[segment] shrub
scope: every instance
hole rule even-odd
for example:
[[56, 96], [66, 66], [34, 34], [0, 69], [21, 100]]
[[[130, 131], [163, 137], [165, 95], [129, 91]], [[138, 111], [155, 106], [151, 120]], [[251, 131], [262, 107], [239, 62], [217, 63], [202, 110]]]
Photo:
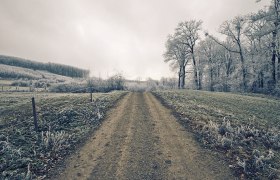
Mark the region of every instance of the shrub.
[[[273, 169], [273, 164], [274, 152], [272, 151], [277, 151], [280, 147], [280, 133], [275, 130], [261, 130], [256, 128], [252, 126], [232, 126], [230, 122], [225, 120], [220, 124], [210, 121], [203, 126], [201, 130], [197, 130], [197, 132], [201, 132], [200, 140], [206, 145], [212, 147], [224, 150], [230, 152], [234, 152], [235, 161], [236, 165], [233, 167], [238, 168], [249, 177], [256, 177], [259, 172], [267, 173], [268, 174], [272, 173], [276, 173]], [[267, 150], [261, 150], [256, 148], [260, 147], [259, 144], [260, 144]]]
[[12, 82], [11, 86], [15, 86], [26, 87], [30, 86], [30, 82], [28, 81], [16, 81]]
[[69, 84], [61, 84], [55, 85], [50, 87], [49, 91], [52, 92], [72, 92], [76, 93], [87, 92], [87, 88], [85, 84], [82, 84], [73, 83]]

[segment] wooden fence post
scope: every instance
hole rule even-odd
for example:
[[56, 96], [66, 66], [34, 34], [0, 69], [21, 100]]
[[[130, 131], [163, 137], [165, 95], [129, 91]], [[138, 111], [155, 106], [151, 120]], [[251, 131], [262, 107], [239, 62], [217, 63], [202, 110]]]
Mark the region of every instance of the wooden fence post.
[[91, 91], [90, 96], [91, 97], [90, 102], [93, 102], [93, 93]]
[[37, 131], [38, 131], [38, 124], [37, 115], [36, 108], [35, 99], [36, 98], [32, 97], [32, 107], [33, 111], [34, 123], [34, 130]]

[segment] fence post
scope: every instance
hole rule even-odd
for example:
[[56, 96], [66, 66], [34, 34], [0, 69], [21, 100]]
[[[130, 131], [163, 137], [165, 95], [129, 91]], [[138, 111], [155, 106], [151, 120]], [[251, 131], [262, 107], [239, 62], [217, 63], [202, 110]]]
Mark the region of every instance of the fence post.
[[91, 99], [90, 98], [90, 102], [93, 102], [93, 95], [91, 91], [90, 95]]
[[33, 96], [32, 98], [32, 107], [33, 111], [34, 123], [34, 130], [37, 131], [38, 131], [38, 124], [37, 115], [35, 102], [35, 98]]

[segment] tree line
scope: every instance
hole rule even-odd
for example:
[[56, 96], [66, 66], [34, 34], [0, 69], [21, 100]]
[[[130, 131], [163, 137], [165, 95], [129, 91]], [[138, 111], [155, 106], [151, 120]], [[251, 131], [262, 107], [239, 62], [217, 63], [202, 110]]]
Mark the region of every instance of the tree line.
[[192, 20], [181, 22], [177, 26], [174, 33], [168, 36], [166, 43], [166, 50], [163, 56], [165, 62], [170, 62], [171, 67], [178, 73], [178, 88], [185, 88], [185, 80], [189, 72], [192, 76], [191, 84], [193, 88], [199, 90], [203, 89], [213, 91], [233, 91], [254, 92], [273, 93], [280, 94], [280, 54], [279, 50], [280, 42], [279, 30], [280, 26], [280, 19], [279, 15], [280, 7], [280, 0], [272, 0], [269, 6], [264, 8], [257, 12], [242, 16], [238, 16], [221, 24], [219, 31], [222, 37], [218, 38], [202, 29], [202, 21]]
[[0, 64], [4, 64], [7, 65], [21, 67], [36, 70], [41, 70], [60, 75], [71, 77], [80, 77], [78, 78], [88, 77], [89, 75], [89, 71], [87, 70], [82, 69], [66, 65], [59, 64], [55, 63], [44, 63], [36, 62], [19, 58], [7, 56], [0, 55]]
[[116, 74], [106, 79], [98, 78], [94, 77], [88, 78], [86, 83], [77, 83], [79, 82], [71, 83], [60, 83], [56, 84], [49, 89], [50, 92], [70, 92], [74, 93], [99, 92], [105, 92], [105, 93], [116, 90], [124, 90], [126, 89], [125, 84], [125, 80], [122, 74]]

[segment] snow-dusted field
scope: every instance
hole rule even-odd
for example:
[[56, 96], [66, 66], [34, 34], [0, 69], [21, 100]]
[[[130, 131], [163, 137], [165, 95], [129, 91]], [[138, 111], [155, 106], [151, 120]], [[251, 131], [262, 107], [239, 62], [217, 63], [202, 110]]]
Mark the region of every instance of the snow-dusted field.
[[203, 146], [208, 147], [225, 155], [230, 161], [232, 169], [241, 176], [245, 176], [249, 178], [255, 178], [259, 176], [267, 177], [279, 173], [280, 163], [280, 102], [278, 98], [261, 95], [251, 94], [245, 95], [237, 94], [200, 91], [180, 90], [175, 91], [158, 91], [154, 93], [162, 102], [173, 110], [183, 126], [196, 133], [197, 137]]
[[93, 94], [93, 102], [90, 102], [90, 98], [89, 94], [65, 94], [39, 93], [35, 94], [36, 105], [38, 116], [39, 132], [34, 131], [32, 111], [31, 100], [33, 93], [0, 93], [0, 155], [0, 179], [43, 179], [51, 167], [65, 158], [66, 155], [75, 150], [77, 144], [81, 142], [87, 135], [100, 125], [106, 111], [115, 104], [117, 100], [123, 96], [126, 92], [113, 92], [105, 94]]

